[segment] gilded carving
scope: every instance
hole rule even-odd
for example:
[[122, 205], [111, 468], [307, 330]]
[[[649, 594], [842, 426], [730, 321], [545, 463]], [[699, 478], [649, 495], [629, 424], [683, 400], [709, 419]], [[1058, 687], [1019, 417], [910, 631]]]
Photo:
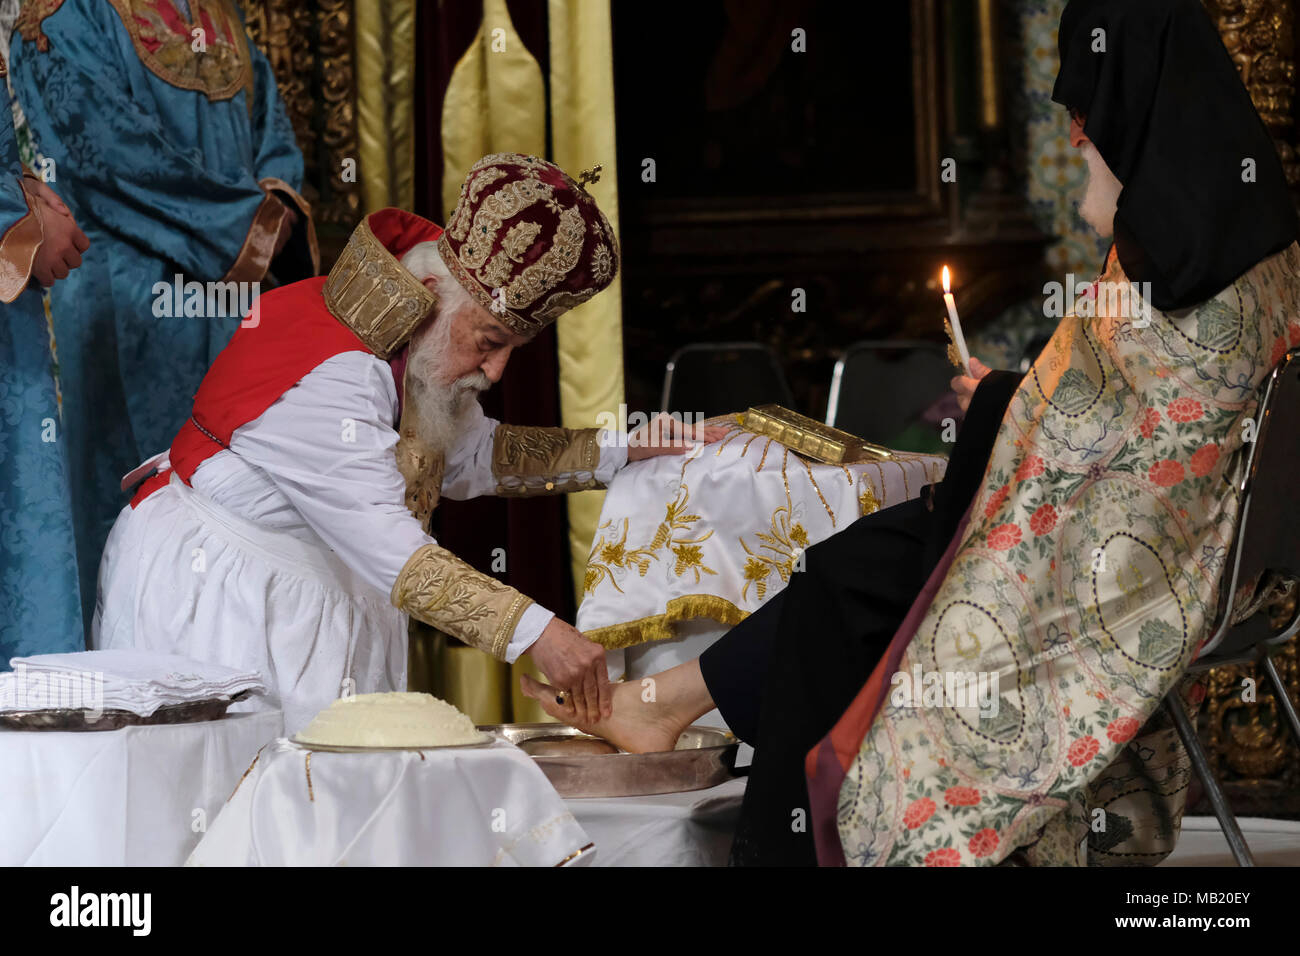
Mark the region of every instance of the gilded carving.
[[352, 226], [360, 216], [360, 197], [356, 181], [343, 181], [348, 159], [355, 163], [359, 153], [355, 114], [355, 82], [352, 32], [353, 0], [241, 0], [249, 34], [270, 61], [306, 164], [304, 194], [312, 204], [317, 222]]
[[[1269, 815], [1300, 812], [1300, 752], [1290, 735], [1274, 698], [1271, 684], [1253, 664], [1216, 668], [1210, 672], [1200, 729], [1215, 775], [1240, 812]], [[1293, 701], [1300, 698], [1300, 676], [1294, 640], [1272, 659]]]
[[1205, 0], [1206, 5], [1263, 121], [1275, 138], [1290, 185], [1300, 185], [1300, 162], [1293, 147], [1294, 123], [1292, 116], [1293, 91], [1295, 82], [1294, 36], [1294, 12], [1291, 0]]

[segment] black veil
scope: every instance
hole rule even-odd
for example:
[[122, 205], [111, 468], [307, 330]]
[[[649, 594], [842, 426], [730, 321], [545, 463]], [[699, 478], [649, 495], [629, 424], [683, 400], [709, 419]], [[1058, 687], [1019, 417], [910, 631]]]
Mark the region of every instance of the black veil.
[[[1114, 223], [1115, 246], [1121, 264], [1131, 281], [1150, 282], [1152, 304], [1162, 311], [1184, 309], [1212, 297], [1261, 260], [1287, 247], [1298, 237], [1297, 215], [1276, 150], [1211, 20], [1198, 0], [1070, 0], [1061, 20], [1059, 36], [1060, 69], [1051, 99], [1086, 115], [1084, 131], [1123, 186]], [[1255, 182], [1243, 182], [1243, 160], [1255, 160]], [[1098, 29], [1104, 31], [1105, 52], [1093, 52]]]

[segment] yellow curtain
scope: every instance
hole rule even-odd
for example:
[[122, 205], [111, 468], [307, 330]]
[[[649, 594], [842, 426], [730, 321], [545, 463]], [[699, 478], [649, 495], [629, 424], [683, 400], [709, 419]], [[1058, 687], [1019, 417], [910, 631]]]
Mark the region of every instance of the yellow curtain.
[[[589, 189], [619, 235], [611, 15], [607, 0], [549, 0], [550, 65], [553, 160], [572, 175], [597, 164], [603, 166], [600, 181]], [[616, 413], [624, 398], [621, 283], [618, 277], [607, 290], [562, 317], [557, 324], [562, 424], [566, 427], [594, 427], [600, 412]], [[581, 602], [586, 564], [603, 501], [603, 492], [585, 492], [568, 496], [570, 556], [577, 600]]]
[[541, 155], [545, 152], [545, 103], [542, 70], [513, 27], [505, 0], [483, 0], [483, 19], [476, 36], [453, 70], [443, 101], [441, 131], [444, 156], [443, 207], [449, 216], [455, 206], [460, 186], [473, 163], [489, 153], [509, 151]]
[[[511, 151], [544, 156], [546, 116], [545, 88], [541, 68], [514, 29], [504, 0], [484, 0], [482, 22], [474, 39], [453, 70], [443, 101], [441, 134], [444, 154], [443, 207], [449, 213], [455, 206], [461, 184], [473, 163], [489, 153]], [[451, 644], [441, 654], [441, 677], [446, 699], [468, 713], [476, 722], [531, 721], [547, 719], [539, 707], [517, 691], [518, 672], [537, 673], [527, 657], [510, 669], [474, 649]]]
[[409, 208], [414, 204], [414, 148], [415, 0], [386, 0], [382, 3], [365, 1], [355, 4], [355, 52], [359, 177], [365, 214], [389, 206]]

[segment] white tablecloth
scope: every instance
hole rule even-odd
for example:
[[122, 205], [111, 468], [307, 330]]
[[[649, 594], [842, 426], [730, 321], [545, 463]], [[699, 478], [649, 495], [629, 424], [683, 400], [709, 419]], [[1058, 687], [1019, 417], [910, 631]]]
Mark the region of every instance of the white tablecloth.
[[707, 790], [639, 797], [570, 799], [566, 801], [577, 820], [596, 844], [595, 866], [726, 866], [747, 780], [741, 776]]
[[276, 711], [229, 715], [220, 721], [135, 727], [105, 732], [28, 732], [0, 730], [0, 808], [4, 817], [0, 832], [0, 865], [91, 866], [171, 866], [183, 863], [217, 815], [258, 749], [282, 731], [282, 716]]
[[[694, 658], [738, 622], [784, 588], [801, 566], [802, 551], [843, 529], [862, 515], [917, 497], [924, 485], [941, 480], [948, 462], [941, 456], [896, 452], [893, 460], [840, 466], [809, 463], [776, 442], [741, 429], [733, 423], [728, 437], [681, 457], [661, 456], [634, 463], [617, 475], [606, 493], [585, 576], [583, 597], [575, 624], [589, 637], [606, 646], [610, 677], [641, 678]], [[716, 710], [699, 719], [698, 724], [726, 726]]]
[[242, 866], [247, 865], [379, 865], [548, 866], [591, 863], [591, 841], [532, 759], [510, 743], [498, 739], [486, 747], [359, 753], [311, 752], [281, 738], [265, 748], [188, 862], [192, 865]]

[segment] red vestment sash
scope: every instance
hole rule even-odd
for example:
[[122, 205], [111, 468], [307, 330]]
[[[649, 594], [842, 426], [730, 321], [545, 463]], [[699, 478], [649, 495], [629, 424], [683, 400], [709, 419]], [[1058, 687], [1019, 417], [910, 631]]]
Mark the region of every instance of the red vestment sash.
[[[208, 371], [196, 393], [192, 414], [172, 443], [169, 455], [171, 468], [144, 480], [131, 501], [132, 508], [169, 481], [171, 469], [188, 485], [195, 470], [206, 459], [228, 447], [233, 431], [259, 417], [283, 394], [324, 361], [348, 351], [374, 352], [328, 310], [322, 292], [327, 277], [314, 277], [261, 294], [250, 313], [257, 321], [243, 323]], [[367, 222], [374, 236], [397, 258], [420, 242], [437, 241], [443, 229], [418, 216], [398, 209], [384, 209], [369, 216]], [[403, 368], [393, 370], [400, 400], [405, 348], [395, 357]]]

